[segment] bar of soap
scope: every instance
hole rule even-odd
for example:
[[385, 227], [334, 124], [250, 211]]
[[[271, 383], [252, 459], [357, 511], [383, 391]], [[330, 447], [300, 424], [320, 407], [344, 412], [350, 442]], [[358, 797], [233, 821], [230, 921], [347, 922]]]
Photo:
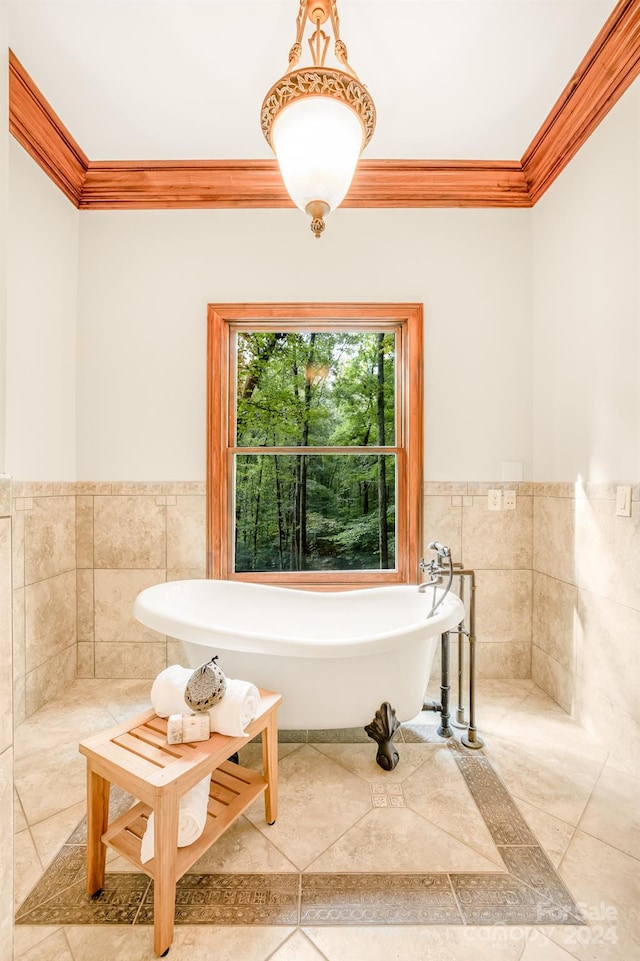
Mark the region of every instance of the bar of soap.
[[167, 744], [187, 743], [207, 740], [210, 735], [210, 721], [208, 713], [199, 713], [186, 715], [178, 714], [170, 715], [167, 721]]

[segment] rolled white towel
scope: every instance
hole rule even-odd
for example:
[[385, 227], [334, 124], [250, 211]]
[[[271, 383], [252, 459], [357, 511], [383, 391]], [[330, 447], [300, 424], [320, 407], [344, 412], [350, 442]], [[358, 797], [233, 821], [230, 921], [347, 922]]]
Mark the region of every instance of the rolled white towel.
[[259, 710], [260, 696], [256, 687], [251, 683], [243, 680], [227, 678], [225, 694], [209, 711], [211, 731], [228, 736], [245, 736], [245, 728], [256, 716]]
[[[206, 777], [180, 798], [179, 803], [178, 830], [178, 847], [185, 847], [196, 841], [202, 834], [206, 824], [211, 774]], [[145, 833], [142, 838], [140, 859], [143, 864], [154, 857], [154, 812], [149, 815]]]
[[194, 670], [174, 664], [161, 671], [152, 684], [151, 695], [151, 702], [157, 715], [161, 717], [167, 717], [173, 714], [190, 714], [193, 710], [185, 703], [184, 696], [186, 685]]

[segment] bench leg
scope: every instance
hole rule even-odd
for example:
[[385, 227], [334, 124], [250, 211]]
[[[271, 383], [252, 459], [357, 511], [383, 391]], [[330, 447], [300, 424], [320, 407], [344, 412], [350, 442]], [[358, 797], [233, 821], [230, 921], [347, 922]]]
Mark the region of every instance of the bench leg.
[[273, 824], [277, 818], [278, 810], [278, 739], [277, 712], [273, 711], [270, 715], [266, 726], [262, 733], [263, 765], [263, 774], [267, 782], [265, 794], [265, 817], [268, 824]]
[[158, 799], [154, 808], [155, 833], [154, 837], [154, 949], [159, 957], [166, 952], [173, 941], [175, 908], [177, 843], [178, 835], [178, 797], [175, 790], [166, 790]]
[[109, 795], [110, 785], [108, 781], [94, 772], [88, 762], [87, 767], [87, 891], [90, 895], [94, 895], [103, 887], [104, 883], [106, 856], [106, 846], [102, 841], [102, 835], [107, 830], [109, 810]]

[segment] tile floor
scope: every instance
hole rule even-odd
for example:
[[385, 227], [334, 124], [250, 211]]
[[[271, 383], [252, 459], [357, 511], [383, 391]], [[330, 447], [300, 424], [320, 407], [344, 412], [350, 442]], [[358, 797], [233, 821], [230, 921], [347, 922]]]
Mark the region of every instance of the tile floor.
[[[637, 961], [640, 956], [640, 782], [617, 764], [609, 763], [606, 752], [530, 681], [483, 681], [478, 698], [478, 726], [486, 742], [484, 752], [532, 833], [587, 919], [588, 925], [458, 923], [400, 924], [335, 923], [281, 924], [178, 924], [170, 956], [176, 961], [363, 961], [486, 961]], [[298, 875], [312, 888], [319, 879], [354, 874], [388, 875], [388, 886], [401, 886], [412, 873], [447, 872], [459, 878], [505, 873], [504, 848], [500, 846], [497, 807], [482, 803], [482, 792], [471, 791], [453, 749], [436, 736], [433, 715], [424, 715], [395, 738], [402, 761], [389, 775], [375, 765], [375, 744], [367, 738], [358, 743], [316, 741], [313, 733], [303, 741], [290, 740], [280, 745], [280, 815], [274, 827], [266, 826], [259, 801], [192, 869], [234, 875]], [[77, 740], [148, 708], [149, 682], [83, 680], [21, 725], [16, 731], [15, 903], [21, 905], [84, 815], [85, 761], [77, 752]], [[147, 925], [17, 924], [14, 958], [44, 961], [147, 961], [153, 958], [151, 928]], [[256, 746], [248, 745], [240, 761], [248, 766], [258, 763]], [[129, 871], [131, 866], [111, 856], [109, 871]]]

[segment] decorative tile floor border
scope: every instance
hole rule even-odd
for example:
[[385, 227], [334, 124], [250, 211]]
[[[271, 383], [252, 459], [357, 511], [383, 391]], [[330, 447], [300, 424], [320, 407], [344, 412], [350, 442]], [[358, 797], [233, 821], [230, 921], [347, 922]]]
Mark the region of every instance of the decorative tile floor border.
[[[579, 909], [484, 753], [468, 751], [452, 739], [448, 744], [505, 865], [505, 872], [408, 874], [383, 873], [186, 874], [176, 885], [176, 924], [245, 925], [405, 925], [580, 925], [586, 923]], [[145, 874], [107, 873], [102, 892], [91, 899], [85, 892], [86, 826], [84, 821], [79, 824], [16, 913], [16, 924], [153, 924], [153, 883]], [[372, 785], [372, 797], [384, 798], [388, 806], [403, 795], [391, 783], [384, 794], [379, 783]], [[112, 817], [127, 809], [132, 799], [112, 788]], [[412, 732], [409, 739], [432, 740], [428, 732]]]

